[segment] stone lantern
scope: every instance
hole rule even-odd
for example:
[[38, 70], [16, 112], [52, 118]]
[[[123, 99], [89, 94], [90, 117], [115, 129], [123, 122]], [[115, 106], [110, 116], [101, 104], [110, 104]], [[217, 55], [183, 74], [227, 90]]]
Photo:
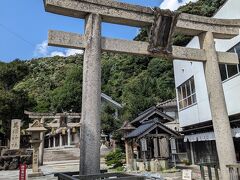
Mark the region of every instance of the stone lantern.
[[32, 174], [30, 174], [28, 175], [32, 177], [36, 176], [40, 176], [43, 175], [41, 171], [39, 169], [39, 148], [40, 144], [42, 141], [40, 137], [40, 134], [43, 132], [47, 131], [39, 121], [40, 120], [35, 120], [26, 131], [30, 133], [31, 134], [31, 138], [30, 143], [31, 143], [33, 147], [33, 151], [32, 168]]
[[108, 135], [105, 134], [103, 130], [102, 129], [101, 136], [101, 144], [105, 144], [107, 140]]
[[100, 154], [101, 156], [105, 156], [111, 151], [108, 146], [110, 145], [107, 143], [107, 139], [108, 135], [105, 134], [103, 130], [102, 129], [101, 137], [101, 141], [100, 139], [101, 143], [100, 150]]
[[125, 147], [126, 155], [126, 159], [127, 169], [129, 170], [133, 170], [133, 162], [134, 156], [132, 142], [131, 142], [125, 138], [130, 132], [136, 129], [132, 124], [127, 121], [126, 120], [120, 129], [119, 129], [122, 133], [123, 131], [124, 137], [121, 139], [125, 141]]

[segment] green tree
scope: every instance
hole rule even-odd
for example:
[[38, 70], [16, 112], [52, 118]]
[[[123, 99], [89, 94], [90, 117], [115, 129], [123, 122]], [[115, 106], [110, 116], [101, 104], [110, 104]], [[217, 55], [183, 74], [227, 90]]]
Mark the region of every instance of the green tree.
[[102, 104], [101, 119], [101, 125], [102, 123], [101, 127], [103, 131], [105, 134], [109, 134], [116, 130], [120, 128], [122, 123], [120, 119], [115, 118], [115, 109], [110, 106], [106, 103], [104, 103]]
[[51, 109], [60, 112], [63, 110], [66, 111], [81, 112], [81, 108], [82, 88], [82, 67], [78, 67], [76, 66], [71, 69], [69, 69], [66, 75], [66, 79], [64, 81], [63, 85], [57, 88], [52, 92], [51, 97], [51, 105], [52, 105]]
[[0, 66], [0, 83], [1, 87], [5, 89], [5, 90], [9, 90], [13, 88], [16, 83], [21, 80], [26, 76], [28, 75], [29, 71], [29, 70], [25, 62], [17, 59], [10, 63], [1, 63]]
[[16, 91], [12, 90], [10, 91], [0, 90], [0, 119], [2, 120], [3, 124], [3, 128], [7, 136], [9, 137], [10, 133], [10, 127], [12, 118], [13, 119], [22, 119], [24, 123], [24, 126], [27, 127], [29, 122], [25, 115], [24, 114], [24, 110], [30, 110], [35, 104], [34, 100], [29, 98], [26, 92], [22, 91]]

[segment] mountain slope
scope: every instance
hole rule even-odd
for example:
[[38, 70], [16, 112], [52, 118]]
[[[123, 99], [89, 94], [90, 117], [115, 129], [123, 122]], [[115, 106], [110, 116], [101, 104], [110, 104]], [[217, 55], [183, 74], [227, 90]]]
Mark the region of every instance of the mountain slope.
[[[82, 70], [83, 57], [79, 55], [67, 57], [58, 57], [60, 56], [45, 58], [33, 59], [29, 61], [22, 61], [16, 60], [10, 63], [0, 63], [0, 120], [3, 120], [3, 128], [6, 134], [9, 135], [10, 120], [14, 118], [24, 119], [26, 127], [29, 121], [23, 114], [24, 109], [39, 112], [59, 112], [66, 111], [81, 112]], [[120, 121], [117, 121], [112, 118], [113, 109], [104, 105], [102, 116], [102, 126], [105, 132], [110, 132], [118, 128], [122, 120], [130, 120], [138, 115], [138, 113], [151, 106], [159, 102], [175, 97], [174, 79], [172, 62], [165, 59], [133, 56], [108, 53], [103, 53], [101, 61], [102, 63], [102, 91], [124, 105], [124, 107], [121, 113]], [[215, 12], [226, 0], [199, 0], [198, 2], [189, 4], [179, 8], [179, 11], [195, 14], [208, 16], [212, 16]], [[183, 35], [176, 35], [174, 42], [177, 45], [186, 45], [191, 38]], [[140, 34], [134, 39], [139, 40], [147, 40], [146, 32], [143, 28]]]

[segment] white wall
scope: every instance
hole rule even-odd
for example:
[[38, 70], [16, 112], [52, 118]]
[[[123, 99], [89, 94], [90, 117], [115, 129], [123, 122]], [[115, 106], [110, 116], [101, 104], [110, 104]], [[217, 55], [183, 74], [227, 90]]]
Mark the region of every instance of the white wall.
[[[193, 76], [195, 81], [196, 90], [197, 104], [186, 109], [179, 111], [179, 118], [180, 126], [182, 127], [207, 121], [211, 120], [211, 114], [206, 83], [203, 66], [203, 63], [199, 62], [193, 62], [178, 60], [174, 60], [175, 85], [177, 87]], [[226, 98], [227, 107], [228, 109], [229, 115], [240, 113], [240, 76], [239, 76], [227, 81], [223, 85]], [[240, 0], [228, 0], [226, 4], [220, 9], [214, 17], [216, 18], [229, 19], [240, 19]], [[230, 40], [216, 40], [216, 49], [223, 52], [228, 50], [240, 41], [240, 35]], [[186, 47], [199, 48], [199, 41], [196, 36]]]
[[232, 115], [240, 113], [240, 75], [237, 75], [237, 76], [223, 83], [223, 85], [225, 96], [228, 112], [229, 115]]

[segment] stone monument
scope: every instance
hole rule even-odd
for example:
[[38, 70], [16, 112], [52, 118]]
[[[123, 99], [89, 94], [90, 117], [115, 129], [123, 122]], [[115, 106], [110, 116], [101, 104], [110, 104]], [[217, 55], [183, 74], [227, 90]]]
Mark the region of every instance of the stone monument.
[[19, 119], [13, 119], [11, 122], [11, 133], [10, 146], [10, 150], [15, 150], [20, 149], [20, 136], [21, 120]]

